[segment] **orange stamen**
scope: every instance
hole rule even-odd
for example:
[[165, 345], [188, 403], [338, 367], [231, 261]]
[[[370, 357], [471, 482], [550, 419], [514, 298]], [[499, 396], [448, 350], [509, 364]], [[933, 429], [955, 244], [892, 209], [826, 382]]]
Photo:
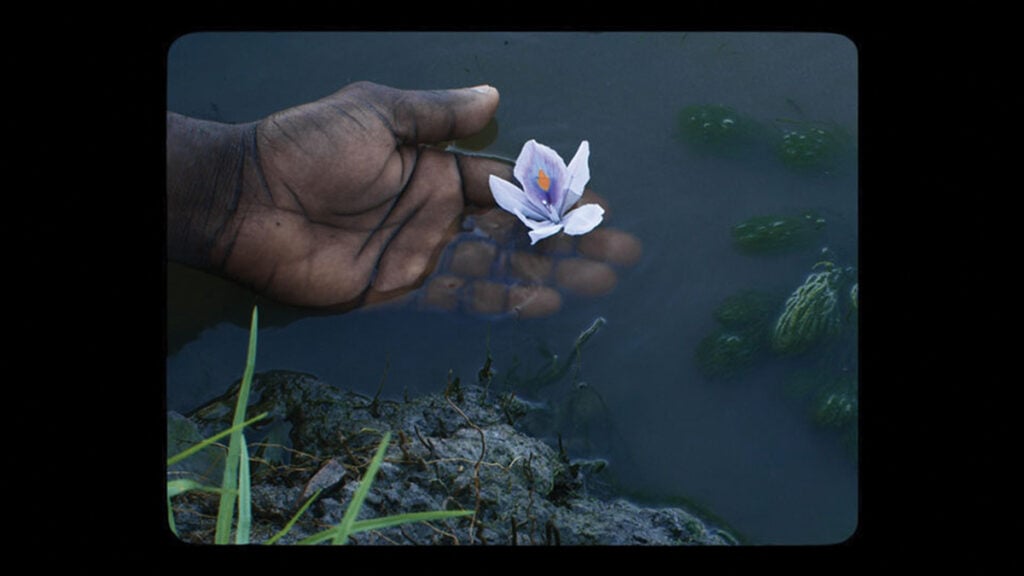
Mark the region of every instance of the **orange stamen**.
[[549, 190], [551, 182], [549, 177], [542, 169], [538, 170], [537, 182], [539, 186], [542, 190], [546, 192]]

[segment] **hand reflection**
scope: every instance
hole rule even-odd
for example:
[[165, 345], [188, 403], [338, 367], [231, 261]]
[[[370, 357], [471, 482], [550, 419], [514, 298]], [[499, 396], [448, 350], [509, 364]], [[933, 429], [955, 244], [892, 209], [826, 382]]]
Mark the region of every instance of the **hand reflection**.
[[[635, 264], [642, 252], [640, 240], [628, 233], [606, 226], [598, 228], [583, 236], [573, 237], [562, 234], [531, 245], [526, 234], [527, 230], [514, 215], [494, 207], [467, 211], [461, 232], [451, 240], [434, 273], [414, 297], [420, 307], [450, 311], [457, 310], [479, 315], [513, 315], [521, 317], [537, 317], [551, 315], [561, 309], [563, 294], [594, 297], [608, 293], [617, 284], [617, 270]], [[608, 211], [607, 201], [588, 190], [579, 203], [598, 203]]]

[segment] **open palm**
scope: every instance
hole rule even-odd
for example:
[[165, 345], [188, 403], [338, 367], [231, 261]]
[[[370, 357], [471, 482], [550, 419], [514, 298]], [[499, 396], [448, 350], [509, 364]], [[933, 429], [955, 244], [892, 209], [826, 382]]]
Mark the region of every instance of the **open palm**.
[[[345, 309], [396, 299], [426, 284], [421, 299], [428, 307], [465, 310], [477, 314], [509, 313], [544, 316], [561, 308], [561, 291], [593, 295], [605, 292], [616, 283], [615, 265], [630, 265], [640, 256], [639, 240], [605, 225], [580, 238], [556, 237], [525, 246], [526, 231], [513, 216], [496, 207], [488, 182], [490, 175], [512, 179], [511, 162], [448, 151], [432, 145], [472, 135], [486, 126], [498, 106], [498, 92], [490, 87], [435, 91], [406, 91], [361, 81], [316, 101], [275, 113], [255, 123], [232, 128], [170, 115], [169, 172], [181, 179], [169, 178], [169, 255], [230, 278], [286, 304]], [[228, 134], [227, 161], [211, 164], [230, 167], [207, 172], [188, 171], [194, 159], [179, 142], [204, 142], [203, 131]], [[221, 201], [226, 208], [223, 221], [209, 217], [201, 196], [189, 196], [190, 191], [207, 189], [201, 182], [228, 174]], [[605, 203], [588, 190], [580, 201]]]
[[453, 154], [418, 145], [462, 137], [479, 131], [491, 118], [498, 102], [496, 91], [407, 92], [369, 83], [357, 83], [321, 100], [273, 114], [256, 125], [254, 161], [247, 164], [244, 190], [224, 271], [245, 277], [258, 290], [289, 303], [318, 306], [343, 305], [387, 296], [414, 287], [430, 269], [441, 248], [454, 233], [467, 202], [489, 203], [486, 192], [478, 185], [488, 173], [509, 172], [502, 162], [478, 158], [458, 158]]

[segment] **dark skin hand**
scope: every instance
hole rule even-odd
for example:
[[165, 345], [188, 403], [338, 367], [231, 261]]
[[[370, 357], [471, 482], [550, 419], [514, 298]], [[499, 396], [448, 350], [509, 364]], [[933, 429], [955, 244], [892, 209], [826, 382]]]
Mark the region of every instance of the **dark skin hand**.
[[[496, 208], [487, 183], [490, 173], [512, 181], [510, 163], [446, 151], [430, 145], [478, 133], [491, 119], [498, 105], [498, 92], [490, 87], [440, 91], [405, 91], [360, 81], [320, 100], [275, 113], [254, 124], [228, 125], [168, 113], [168, 258], [231, 279], [281, 302], [301, 306], [344, 309], [395, 299], [426, 283], [424, 304], [447, 309], [454, 304], [479, 313], [516, 312], [534, 316], [552, 313], [561, 306], [556, 287], [586, 294], [607, 291], [616, 281], [613, 265], [632, 265], [641, 254], [636, 238], [604, 226], [579, 239], [558, 235], [530, 247], [522, 242], [526, 230], [515, 217]], [[604, 202], [588, 191], [580, 202]], [[496, 260], [506, 272], [494, 277]]]

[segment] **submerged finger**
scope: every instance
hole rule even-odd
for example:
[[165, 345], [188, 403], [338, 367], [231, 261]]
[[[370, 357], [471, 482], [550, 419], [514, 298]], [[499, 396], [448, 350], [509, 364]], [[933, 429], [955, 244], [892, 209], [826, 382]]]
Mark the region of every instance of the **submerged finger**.
[[458, 165], [465, 198], [467, 204], [484, 207], [496, 206], [496, 200], [491, 190], [490, 179], [492, 175], [507, 182], [512, 182], [512, 163], [491, 157], [477, 156], [459, 153], [455, 156]]
[[606, 262], [617, 266], [630, 267], [636, 264], [642, 256], [643, 249], [641, 241], [637, 237], [618, 229], [607, 227], [599, 227], [580, 237], [577, 247], [581, 254], [591, 259]]

